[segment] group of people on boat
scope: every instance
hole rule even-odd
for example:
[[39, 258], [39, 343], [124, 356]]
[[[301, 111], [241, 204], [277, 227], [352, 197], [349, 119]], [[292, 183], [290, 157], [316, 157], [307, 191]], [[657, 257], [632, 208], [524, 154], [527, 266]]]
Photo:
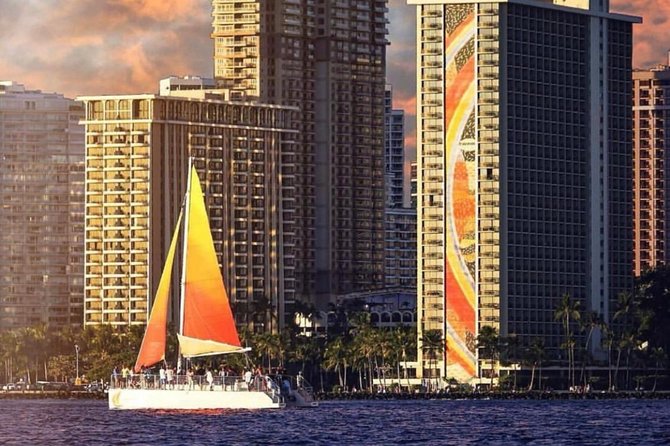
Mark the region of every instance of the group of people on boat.
[[304, 380], [300, 372], [297, 377], [295, 384], [291, 384], [291, 379], [280, 370], [273, 370], [273, 374], [266, 374], [261, 367], [255, 369], [247, 368], [240, 374], [224, 364], [217, 369], [197, 366], [190, 368], [183, 372], [178, 368], [170, 367], [164, 363], [152, 368], [143, 368], [137, 373], [125, 365], [121, 368], [115, 367], [112, 374], [112, 388], [128, 388], [174, 390], [208, 390], [239, 391], [243, 390], [252, 391], [272, 392], [273, 395], [288, 394], [293, 387], [302, 388]]

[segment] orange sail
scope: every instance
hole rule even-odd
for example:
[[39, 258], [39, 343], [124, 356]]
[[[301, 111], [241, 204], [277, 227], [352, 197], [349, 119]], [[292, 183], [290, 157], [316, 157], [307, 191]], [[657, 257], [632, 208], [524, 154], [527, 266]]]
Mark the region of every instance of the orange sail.
[[195, 167], [191, 169], [188, 207], [184, 279], [183, 312], [183, 332], [178, 336], [181, 354], [187, 357], [202, 356], [243, 351], [241, 345], [219, 267], [211, 233], [202, 190]]
[[182, 215], [181, 211], [177, 221], [177, 225], [172, 239], [151, 312], [138, 357], [135, 364], [134, 369], [136, 373], [143, 367], [149, 367], [161, 361], [165, 358], [166, 335], [167, 325], [167, 314], [171, 276], [174, 257], [181, 224]]

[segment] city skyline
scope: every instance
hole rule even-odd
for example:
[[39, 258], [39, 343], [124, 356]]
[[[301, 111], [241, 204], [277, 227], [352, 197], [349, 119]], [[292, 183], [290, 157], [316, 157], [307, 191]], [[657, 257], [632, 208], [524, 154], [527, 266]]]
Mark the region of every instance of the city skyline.
[[[0, 64], [0, 78], [24, 83], [28, 88], [61, 93], [67, 96], [133, 93], [154, 93], [157, 81], [170, 75], [200, 75], [209, 77], [213, 75], [213, 46], [209, 33], [211, 29], [211, 0], [144, 0], [139, 6], [133, 0], [59, 0], [5, 0], [3, 6], [4, 13], [0, 18], [0, 51], [6, 56]], [[389, 0], [389, 45], [387, 55], [387, 79], [394, 87], [394, 108], [406, 110], [406, 150], [410, 159], [414, 157], [416, 143], [415, 122], [415, 7], [406, 4], [406, 0]], [[642, 16], [645, 22], [634, 29], [633, 68], [645, 68], [666, 61], [667, 45], [657, 38], [670, 20], [670, 4], [659, 0], [646, 0], [633, 3], [622, 0], [611, 0], [611, 12]], [[645, 17], [645, 11], [654, 11], [653, 17]]]

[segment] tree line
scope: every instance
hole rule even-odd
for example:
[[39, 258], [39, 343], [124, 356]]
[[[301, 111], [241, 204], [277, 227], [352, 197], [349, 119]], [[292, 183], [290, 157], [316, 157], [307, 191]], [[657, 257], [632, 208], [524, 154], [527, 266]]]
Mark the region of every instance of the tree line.
[[[554, 319], [562, 325], [561, 358], [551, 355], [542, 338], [535, 338], [525, 345], [520, 345], [517, 337], [513, 334], [501, 337], [494, 327], [483, 327], [477, 338], [479, 357], [492, 367], [485, 371], [492, 385], [495, 374], [494, 365], [499, 364], [503, 367], [518, 363], [524, 369], [530, 371], [526, 389], [531, 390], [541, 387], [543, 368], [547, 366], [567, 365], [562, 384], [566, 389], [586, 388], [598, 379], [589, 371], [597, 368], [606, 369], [607, 390], [630, 390], [643, 388], [655, 391], [660, 381], [665, 380], [667, 385], [670, 345], [670, 267], [662, 266], [641, 274], [631, 291], [619, 294], [616, 305], [608, 322], [599, 313], [584, 309], [580, 302], [568, 294], [563, 295], [554, 311]], [[505, 375], [497, 374], [503, 385], [515, 387], [517, 372], [510, 372]], [[599, 347], [604, 354], [594, 358], [592, 352], [596, 339], [600, 342]]]
[[[241, 374], [244, 369], [261, 367], [267, 371], [282, 369], [292, 373], [301, 372], [318, 390], [349, 389], [372, 390], [373, 379], [378, 379], [390, 386], [405, 385], [407, 378], [403, 361], [416, 361], [416, 331], [414, 327], [402, 326], [386, 329], [377, 329], [371, 324], [368, 312], [355, 312], [329, 330], [328, 335], [302, 335], [296, 326], [292, 325], [279, 333], [257, 333], [244, 329], [239, 332], [242, 345], [253, 347], [247, 354], [232, 354], [193, 360], [192, 366], [217, 368], [223, 365]], [[73, 382], [78, 377], [88, 381], [109, 381], [113, 368], [133, 367], [144, 333], [144, 326], [113, 327], [109, 325], [88, 326], [80, 328], [51, 329], [44, 325], [0, 333], [0, 359], [2, 363], [0, 382], [14, 382], [21, 379], [30, 384], [38, 381]], [[176, 366], [178, 349], [175, 330], [169, 328], [166, 358], [171, 366]]]
[[[494, 327], [483, 326], [475, 340], [484, 379], [489, 378], [492, 387], [496, 376], [501, 386], [517, 387], [517, 372], [501, 373], [498, 368], [518, 364], [522, 370], [523, 387], [531, 390], [540, 389], [548, 366], [567, 365], [562, 375], [563, 387], [588, 386], [594, 378], [588, 371], [596, 366], [606, 370], [607, 389], [634, 389], [646, 384], [648, 390], [656, 390], [658, 383], [667, 380], [670, 345], [670, 267], [661, 267], [644, 273], [637, 281], [634, 289], [620, 295], [609, 322], [596, 313], [582, 308], [580, 302], [567, 294], [563, 295], [553, 314], [562, 327], [561, 358], [556, 357], [540, 337], [522, 345], [514, 334], [502, 337]], [[388, 387], [409, 387], [409, 377], [403, 363], [417, 360], [417, 336], [415, 326], [377, 328], [370, 323], [370, 314], [357, 308], [335, 310], [335, 322], [329, 326], [327, 334], [303, 335], [295, 323], [278, 333], [255, 333], [242, 328], [240, 335], [243, 344], [253, 347], [247, 355], [229, 355], [201, 360], [208, 367], [226, 366], [241, 373], [244, 368], [284, 369], [291, 373], [302, 372], [318, 390], [373, 390], [373, 379]], [[64, 328], [59, 330], [40, 325], [0, 333], [0, 382], [13, 382], [21, 378], [32, 383], [39, 380], [65, 382], [83, 376], [90, 380], [108, 380], [114, 367], [133, 366], [145, 330], [143, 326], [116, 328], [109, 325]], [[439, 388], [450, 377], [440, 377], [434, 372], [445, 350], [442, 330], [429, 330], [423, 333], [421, 343], [429, 367], [424, 375], [433, 388]], [[178, 347], [174, 330], [170, 330], [166, 358], [175, 365]], [[597, 340], [605, 356], [593, 357], [590, 351]], [[300, 314], [317, 314], [313, 309], [301, 308]]]

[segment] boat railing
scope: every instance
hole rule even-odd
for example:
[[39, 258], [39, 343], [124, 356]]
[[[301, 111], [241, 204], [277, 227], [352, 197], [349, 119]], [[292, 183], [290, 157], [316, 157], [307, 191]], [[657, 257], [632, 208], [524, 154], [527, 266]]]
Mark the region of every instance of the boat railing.
[[273, 378], [281, 387], [281, 394], [286, 396], [291, 395], [292, 392], [297, 392], [304, 396], [302, 398], [313, 400], [314, 398], [313, 386], [300, 374], [296, 376], [284, 375], [274, 375]]
[[248, 382], [243, 376], [219, 375], [213, 375], [210, 382], [205, 375], [192, 375], [176, 374], [171, 376], [167, 374], [162, 379], [160, 374], [130, 374], [126, 376], [112, 375], [110, 382], [110, 389], [120, 388], [137, 389], [197, 391], [256, 391], [280, 395], [280, 388], [275, 378], [265, 375], [254, 375]]

